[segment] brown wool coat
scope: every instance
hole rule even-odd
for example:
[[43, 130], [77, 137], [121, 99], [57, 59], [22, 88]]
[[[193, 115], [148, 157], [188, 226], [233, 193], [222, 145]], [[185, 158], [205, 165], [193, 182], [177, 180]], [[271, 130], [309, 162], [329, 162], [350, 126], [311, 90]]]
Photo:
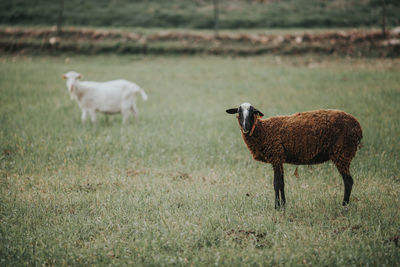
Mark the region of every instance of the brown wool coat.
[[288, 116], [277, 116], [262, 120], [258, 117], [255, 118], [254, 128], [251, 132], [246, 134], [242, 132], [242, 136], [248, 148], [252, 154], [255, 160], [276, 165], [287, 163], [299, 165], [307, 164], [316, 164], [331, 160], [335, 163], [339, 170], [349, 174], [349, 169], [350, 163], [356, 152], [362, 137], [362, 130], [360, 125], [356, 118], [345, 112], [338, 110], [318, 110], [298, 113]]

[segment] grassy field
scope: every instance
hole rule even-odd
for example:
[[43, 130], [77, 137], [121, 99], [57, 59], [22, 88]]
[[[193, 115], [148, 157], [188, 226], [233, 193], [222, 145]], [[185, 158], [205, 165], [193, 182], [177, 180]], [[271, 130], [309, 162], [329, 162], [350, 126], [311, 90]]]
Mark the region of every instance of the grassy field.
[[[399, 264], [400, 208], [399, 140], [400, 126], [400, 61], [385, 59], [350, 59], [327, 57], [274, 57], [268, 56], [236, 58], [199, 56], [191, 57], [141, 57], [135, 56], [69, 57], [16, 57], [2, 55], [0, 62], [0, 266], [30, 265], [215, 265], [379, 265], [394, 266]], [[244, 144], [235, 118], [223, 111], [247, 100], [268, 116], [322, 108], [344, 109], [359, 119], [364, 131], [363, 147], [352, 162], [352, 172], [355, 182], [349, 208], [342, 209], [343, 181], [332, 164], [299, 167], [299, 179], [293, 175], [295, 166], [285, 165], [287, 208], [278, 212], [274, 208], [271, 166], [253, 161]], [[70, 70], [80, 71], [87, 80], [130, 79], [141, 85], [149, 95], [148, 102], [138, 101], [140, 119], [121, 127], [121, 116], [99, 116], [96, 125], [80, 123], [80, 109], [69, 97], [61, 74]]]

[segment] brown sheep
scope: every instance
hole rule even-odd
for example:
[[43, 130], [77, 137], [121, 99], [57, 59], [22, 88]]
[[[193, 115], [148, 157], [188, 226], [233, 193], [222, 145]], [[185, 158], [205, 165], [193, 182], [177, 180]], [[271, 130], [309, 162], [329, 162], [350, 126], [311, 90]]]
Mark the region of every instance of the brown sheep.
[[241, 130], [243, 139], [255, 160], [272, 164], [274, 172], [275, 209], [285, 204], [283, 163], [302, 165], [318, 164], [331, 160], [336, 166], [343, 179], [345, 189], [344, 193], [343, 206], [348, 205], [353, 183], [350, 171], [350, 164], [357, 151], [362, 135], [362, 129], [356, 118], [346, 112], [338, 110], [320, 110], [297, 113], [289, 116], [277, 116], [262, 120], [263, 113], [247, 103], [242, 103], [239, 108], [225, 110], [230, 114], [238, 113], [237, 117]]

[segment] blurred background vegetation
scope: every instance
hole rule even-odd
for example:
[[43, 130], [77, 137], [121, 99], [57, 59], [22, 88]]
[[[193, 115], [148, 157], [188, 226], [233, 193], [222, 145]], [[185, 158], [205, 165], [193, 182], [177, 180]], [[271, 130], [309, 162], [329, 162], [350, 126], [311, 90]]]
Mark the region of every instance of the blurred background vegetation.
[[380, 27], [382, 23], [382, 10], [385, 14], [385, 22], [387, 26], [392, 27], [400, 24], [400, 1], [396, 0], [194, 0], [190, 1], [186, 0], [99, 0], [95, 1], [79, 0], [1, 0], [0, 5], [0, 23], [4, 25], [56, 25], [58, 21], [60, 6], [63, 6], [63, 25], [68, 26], [119, 27], [174, 28], [210, 29], [214, 27], [214, 5], [218, 4], [218, 27], [222, 29], [249, 28], [317, 28], [360, 27]]

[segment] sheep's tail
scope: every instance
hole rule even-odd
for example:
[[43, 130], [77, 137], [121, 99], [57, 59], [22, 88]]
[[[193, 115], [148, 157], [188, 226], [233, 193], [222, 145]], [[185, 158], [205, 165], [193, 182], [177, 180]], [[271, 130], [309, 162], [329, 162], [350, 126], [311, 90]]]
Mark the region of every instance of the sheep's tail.
[[146, 94], [142, 88], [139, 88], [139, 91], [141, 95], [143, 100], [146, 101], [148, 98], [147, 94]]
[[363, 136], [362, 137], [362, 133], [361, 131], [361, 135], [358, 136], [358, 149], [361, 149], [363, 146], [363, 142], [361, 140]]
[[364, 144], [360, 141], [359, 141], [358, 145], [358, 149], [361, 149], [362, 148]]

